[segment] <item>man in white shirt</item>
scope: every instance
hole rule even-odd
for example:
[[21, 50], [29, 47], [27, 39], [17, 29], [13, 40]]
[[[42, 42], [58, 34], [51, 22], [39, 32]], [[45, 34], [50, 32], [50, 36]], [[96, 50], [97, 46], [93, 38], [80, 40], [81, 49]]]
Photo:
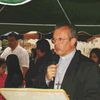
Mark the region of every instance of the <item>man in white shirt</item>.
[[0, 57], [6, 59], [8, 55], [13, 54], [17, 55], [19, 60], [21, 70], [22, 70], [23, 77], [25, 78], [26, 73], [29, 67], [29, 55], [27, 51], [22, 47], [18, 44], [18, 35], [14, 32], [10, 32], [7, 38], [8, 40], [8, 46], [3, 52]]

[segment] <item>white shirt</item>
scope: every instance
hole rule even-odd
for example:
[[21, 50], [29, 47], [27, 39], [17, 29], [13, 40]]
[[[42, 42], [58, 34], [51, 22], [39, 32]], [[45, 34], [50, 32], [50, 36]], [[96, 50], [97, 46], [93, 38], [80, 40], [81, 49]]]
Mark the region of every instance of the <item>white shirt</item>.
[[13, 54], [17, 55], [19, 60], [20, 67], [23, 68], [21, 67], [25, 67], [29, 68], [29, 55], [27, 51], [22, 47], [19, 45], [12, 51], [10, 47], [7, 47], [0, 56], [2, 58], [6, 59], [8, 55]]
[[73, 50], [71, 53], [63, 57], [60, 57], [57, 69], [57, 71], [54, 84], [54, 89], [60, 89], [61, 87], [62, 82], [66, 71], [67, 70], [70, 63], [74, 55], [76, 50]]

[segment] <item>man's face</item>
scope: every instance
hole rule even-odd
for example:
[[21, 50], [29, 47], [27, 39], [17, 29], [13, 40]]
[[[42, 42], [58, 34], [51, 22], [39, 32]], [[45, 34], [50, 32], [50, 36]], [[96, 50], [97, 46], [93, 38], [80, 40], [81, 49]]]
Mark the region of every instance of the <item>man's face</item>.
[[56, 53], [60, 56], [64, 56], [71, 52], [73, 50], [75, 42], [71, 42], [73, 41], [71, 37], [71, 30], [68, 28], [61, 27], [61, 28], [55, 30], [53, 36], [54, 48]]
[[12, 48], [14, 48], [16, 46], [17, 42], [18, 41], [14, 38], [16, 37], [10, 37], [6, 38], [8, 39], [8, 46]]
[[36, 49], [36, 54], [37, 58], [40, 58], [44, 56], [46, 54], [39, 49]]

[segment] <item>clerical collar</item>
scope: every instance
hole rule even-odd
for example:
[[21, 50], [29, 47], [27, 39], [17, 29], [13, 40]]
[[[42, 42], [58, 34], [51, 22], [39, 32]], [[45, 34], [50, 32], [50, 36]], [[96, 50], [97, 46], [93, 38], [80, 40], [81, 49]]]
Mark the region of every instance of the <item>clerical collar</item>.
[[73, 57], [76, 51], [76, 50], [75, 48], [72, 52], [64, 56], [60, 56], [60, 58], [64, 60], [64, 59], [68, 59]]

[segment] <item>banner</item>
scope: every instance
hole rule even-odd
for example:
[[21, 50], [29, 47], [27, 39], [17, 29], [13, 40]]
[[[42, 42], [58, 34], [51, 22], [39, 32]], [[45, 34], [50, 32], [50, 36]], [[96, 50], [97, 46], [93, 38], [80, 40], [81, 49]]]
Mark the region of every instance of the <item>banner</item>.
[[4, 5], [15, 6], [22, 5], [31, 1], [32, 0], [0, 0], [0, 4]]

